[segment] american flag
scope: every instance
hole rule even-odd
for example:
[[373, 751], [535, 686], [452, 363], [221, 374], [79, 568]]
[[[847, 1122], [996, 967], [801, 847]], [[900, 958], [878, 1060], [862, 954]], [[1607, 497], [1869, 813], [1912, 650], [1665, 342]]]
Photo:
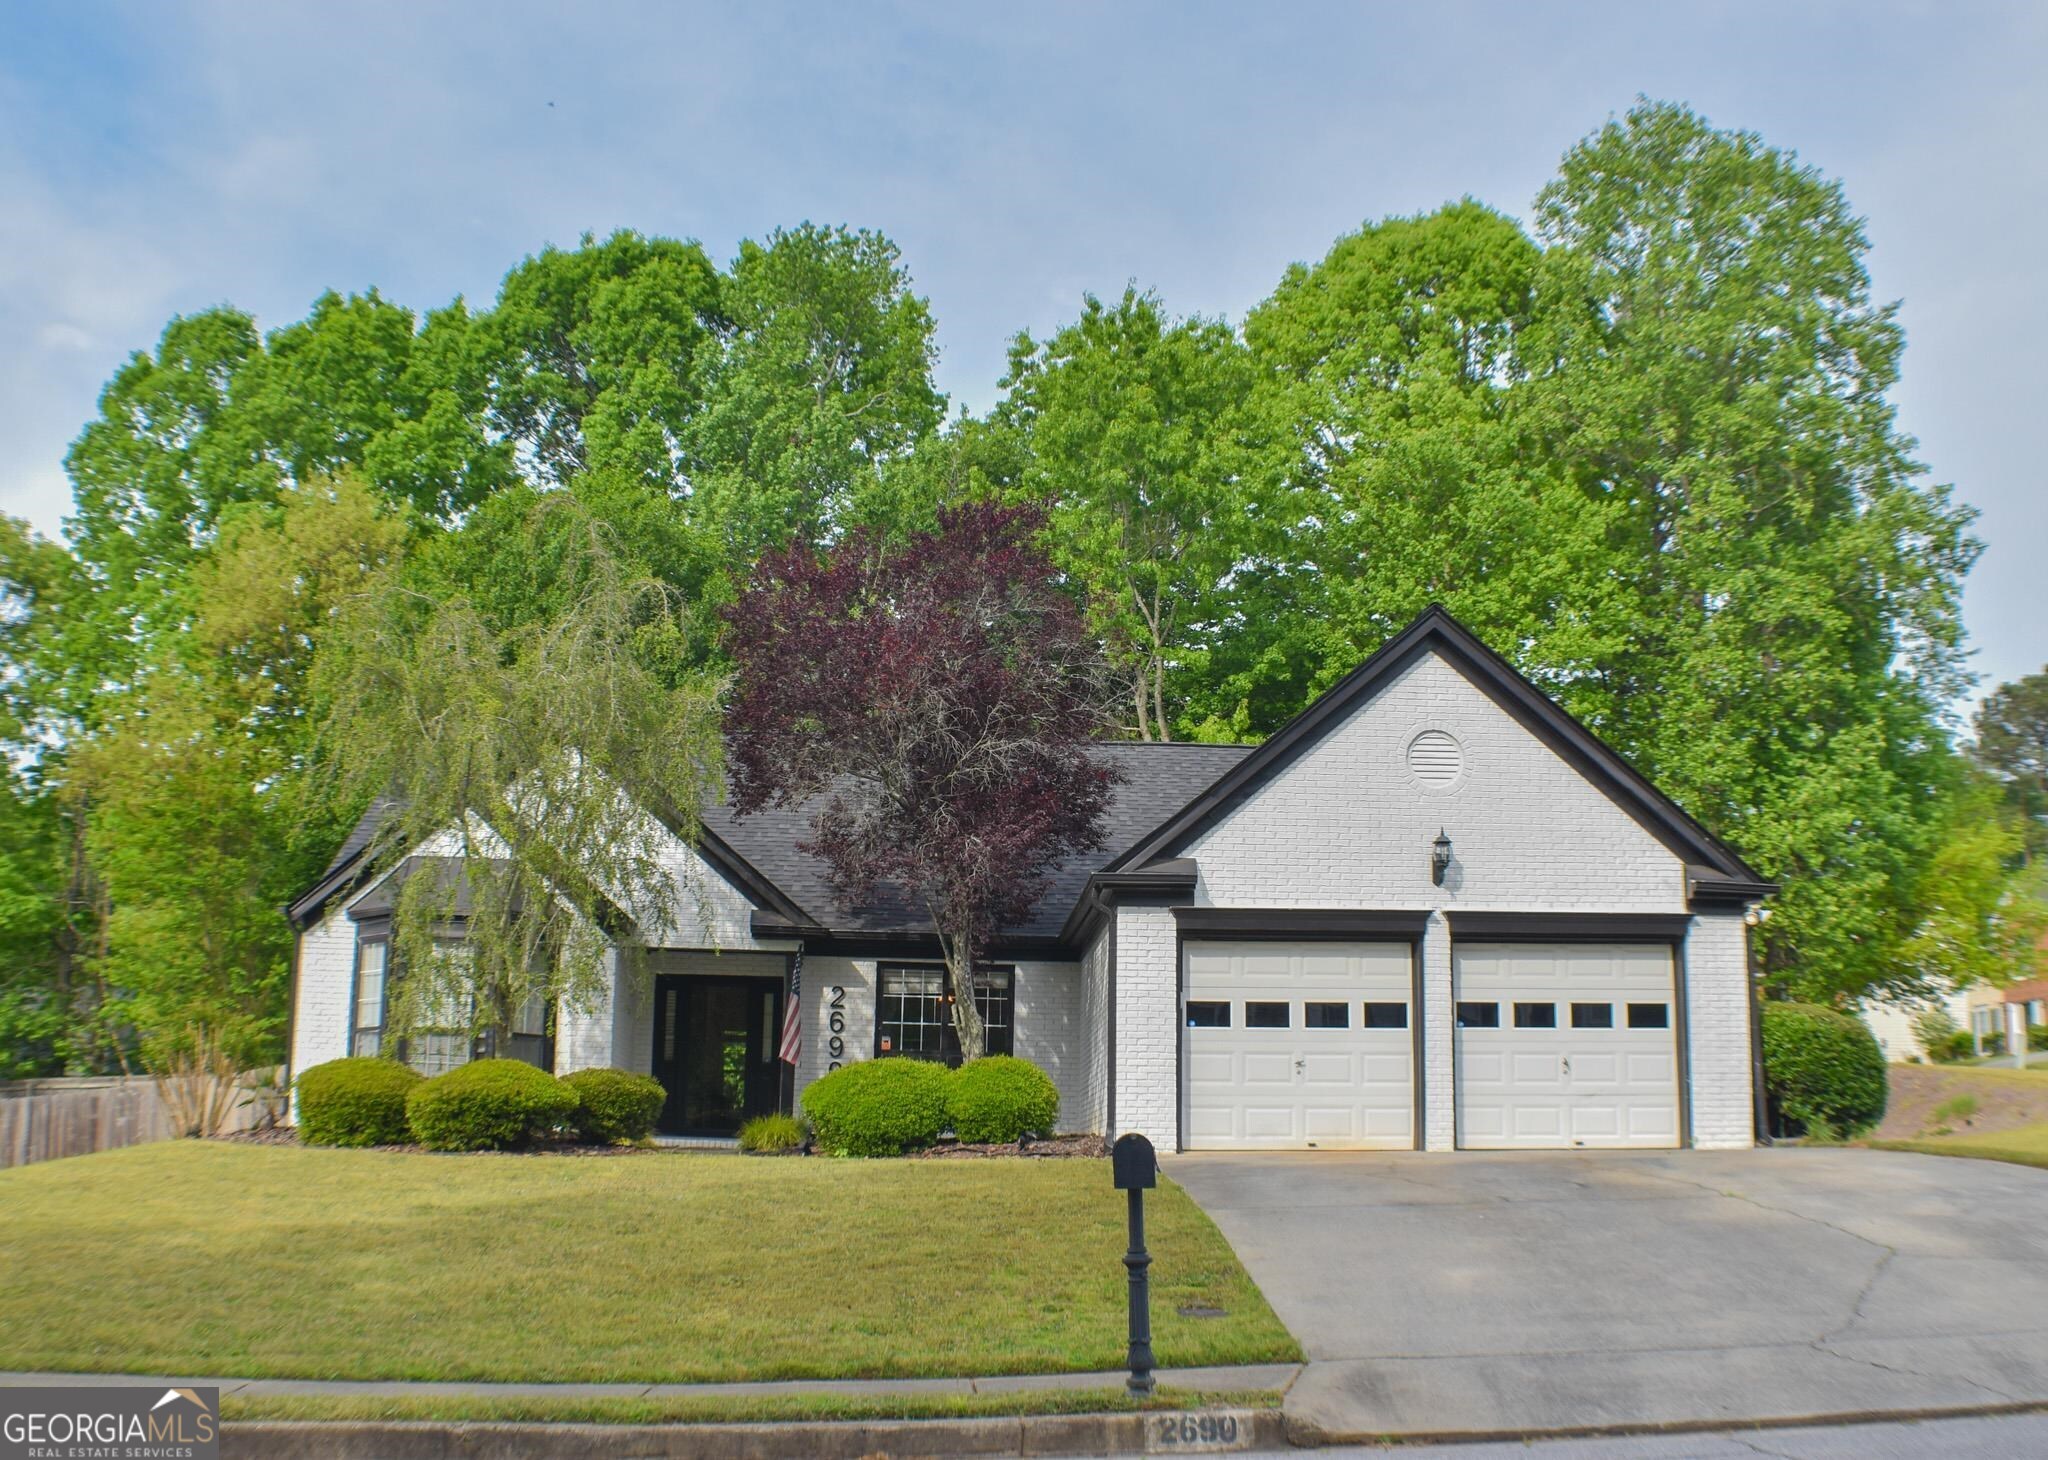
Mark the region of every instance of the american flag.
[[802, 1046], [801, 1016], [800, 1018], [802, 954], [799, 950], [793, 957], [790, 970], [788, 995], [779, 1051], [780, 1059], [794, 1067], [799, 1062]]

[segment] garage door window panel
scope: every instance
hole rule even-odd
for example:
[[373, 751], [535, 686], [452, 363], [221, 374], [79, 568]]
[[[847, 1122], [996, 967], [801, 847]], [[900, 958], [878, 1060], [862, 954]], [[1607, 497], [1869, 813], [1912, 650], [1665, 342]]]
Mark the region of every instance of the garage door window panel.
[[1460, 1029], [1495, 1028], [1500, 1027], [1500, 1005], [1494, 1002], [1458, 1001], [1456, 1011], [1457, 1024]]
[[1245, 1005], [1245, 1027], [1252, 1029], [1285, 1029], [1290, 1027], [1290, 1006], [1287, 1002], [1269, 1001], [1247, 1001]]
[[1304, 1004], [1304, 1028], [1314, 1030], [1343, 1030], [1350, 1028], [1350, 1005], [1345, 1002], [1310, 1001]]
[[1187, 1005], [1187, 1028], [1231, 1028], [1231, 1004], [1227, 1001], [1190, 1000]]
[[1609, 1003], [1586, 1003], [1574, 1002], [1571, 1007], [1572, 1013], [1571, 1023], [1574, 1029], [1610, 1029], [1614, 1027], [1613, 1005]]
[[1628, 1008], [1628, 1027], [1632, 1029], [1664, 1029], [1669, 1027], [1669, 1006], [1662, 1003], [1629, 1003]]
[[1371, 1029], [1399, 1030], [1408, 1028], [1408, 1006], [1406, 1002], [1370, 1001], [1363, 1005], [1364, 1028]]
[[1557, 1011], [1555, 1003], [1537, 1003], [1517, 1002], [1514, 1006], [1514, 1027], [1550, 1029], [1557, 1027]]

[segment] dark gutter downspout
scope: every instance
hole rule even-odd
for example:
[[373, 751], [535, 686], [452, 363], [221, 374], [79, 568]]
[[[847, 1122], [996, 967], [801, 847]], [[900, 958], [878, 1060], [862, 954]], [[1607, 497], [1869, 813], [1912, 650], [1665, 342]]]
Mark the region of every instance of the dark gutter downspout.
[[1117, 1011], [1117, 916], [1114, 898], [1106, 893], [1098, 895], [1105, 911], [1104, 935], [1108, 941], [1105, 968], [1107, 1015], [1106, 1022], [1106, 1088], [1105, 1131], [1113, 1137], [1116, 1131], [1116, 1035]]
[[1753, 1089], [1753, 1120], [1756, 1145], [1768, 1147], [1774, 1144], [1769, 1128], [1768, 1099], [1765, 1081], [1765, 1067], [1761, 1034], [1762, 1015], [1759, 972], [1756, 967], [1753, 942], [1754, 928], [1750, 920], [1755, 914], [1752, 907], [1744, 915], [1745, 971], [1749, 1002]]
[[[292, 1112], [289, 1105], [291, 1085], [296, 1073], [293, 1064], [296, 1008], [303, 948], [303, 930], [293, 921], [294, 934], [291, 969], [288, 984], [288, 1006], [284, 1033], [283, 1068], [283, 1086], [287, 1100], [286, 1113], [289, 1118]], [[280, 908], [290, 922], [289, 908]], [[349, 1016], [352, 1020], [354, 1016], [352, 1008]]]

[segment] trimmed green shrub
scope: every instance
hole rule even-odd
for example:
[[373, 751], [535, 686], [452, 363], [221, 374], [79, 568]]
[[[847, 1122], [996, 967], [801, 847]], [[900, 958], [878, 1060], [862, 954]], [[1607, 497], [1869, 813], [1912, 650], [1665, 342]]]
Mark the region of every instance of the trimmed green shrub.
[[407, 1116], [415, 1140], [433, 1150], [492, 1150], [524, 1144], [571, 1121], [578, 1107], [577, 1095], [562, 1080], [523, 1061], [496, 1057], [474, 1061], [426, 1081], [414, 1090], [407, 1101]]
[[654, 1078], [614, 1068], [590, 1068], [562, 1076], [562, 1081], [574, 1094], [578, 1103], [572, 1119], [579, 1136], [586, 1141], [609, 1144], [643, 1140], [650, 1134], [666, 1100], [666, 1089]]
[[743, 1152], [780, 1153], [797, 1150], [804, 1144], [805, 1136], [803, 1125], [796, 1117], [783, 1114], [765, 1114], [746, 1120], [738, 1130], [738, 1143]]
[[1768, 1001], [1763, 1007], [1762, 1038], [1767, 1090], [1778, 1111], [1816, 1137], [1847, 1136], [1877, 1123], [1885, 1112], [1887, 1096], [1886, 1063], [1875, 1037], [1860, 1020], [1817, 1005]]
[[950, 1075], [948, 1083], [948, 1109], [954, 1133], [960, 1141], [970, 1143], [1016, 1143], [1023, 1135], [1049, 1133], [1058, 1114], [1059, 1095], [1050, 1078], [1034, 1064], [1012, 1056], [988, 1056], [966, 1063]]
[[865, 1157], [899, 1155], [905, 1150], [931, 1144], [947, 1124], [948, 1071], [937, 1063], [897, 1056], [858, 1061], [814, 1081], [803, 1093], [802, 1104], [819, 1146], [830, 1154]]
[[417, 1072], [390, 1059], [375, 1057], [348, 1057], [313, 1066], [296, 1078], [299, 1137], [308, 1144], [354, 1147], [405, 1144], [412, 1139], [407, 1117], [408, 1096], [424, 1082]]
[[1928, 1051], [1931, 1059], [1941, 1062], [1952, 1062], [1972, 1058], [1975, 1052], [1974, 1040], [1970, 1031], [1960, 1029], [1948, 1035], [1937, 1045], [1930, 1045]]

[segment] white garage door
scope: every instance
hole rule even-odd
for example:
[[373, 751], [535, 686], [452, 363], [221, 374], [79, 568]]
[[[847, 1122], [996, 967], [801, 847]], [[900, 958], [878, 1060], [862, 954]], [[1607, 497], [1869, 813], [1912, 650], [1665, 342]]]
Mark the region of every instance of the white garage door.
[[1415, 1144], [1411, 950], [1407, 943], [1209, 943], [1186, 944], [1182, 1017], [1185, 1140], [1190, 1149], [1409, 1149]]
[[1673, 952], [1668, 946], [1461, 944], [1454, 946], [1455, 1080], [1458, 1146], [1465, 1148], [1676, 1147], [1680, 1140]]

